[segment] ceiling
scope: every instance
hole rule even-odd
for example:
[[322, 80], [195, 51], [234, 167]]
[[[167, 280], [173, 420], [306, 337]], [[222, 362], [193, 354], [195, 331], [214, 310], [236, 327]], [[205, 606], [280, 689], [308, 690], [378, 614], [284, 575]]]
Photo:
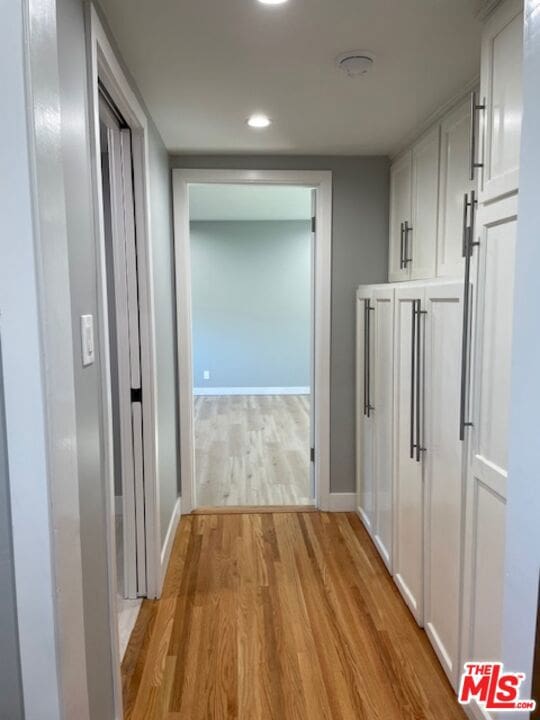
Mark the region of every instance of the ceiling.
[[[480, 44], [480, 22], [475, 18], [479, 0], [290, 0], [281, 6], [264, 5], [254, 0], [101, 0], [106, 17], [129, 69], [170, 152], [191, 153], [378, 154], [391, 154], [430, 114], [465, 87], [479, 72]], [[340, 53], [360, 48], [375, 53], [375, 65], [367, 76], [351, 79], [333, 62]], [[245, 119], [254, 111], [266, 112], [273, 120], [272, 126], [264, 131], [247, 128]]]
[[303, 187], [297, 187], [240, 185], [196, 184], [189, 187], [190, 220], [224, 221], [255, 220], [309, 220], [311, 216], [311, 189]]

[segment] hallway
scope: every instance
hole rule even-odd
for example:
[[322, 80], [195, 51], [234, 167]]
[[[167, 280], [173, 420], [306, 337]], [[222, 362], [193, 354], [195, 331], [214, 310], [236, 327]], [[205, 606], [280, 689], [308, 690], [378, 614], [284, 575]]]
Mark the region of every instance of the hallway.
[[216, 718], [340, 720], [365, 718], [371, 720], [456, 720], [464, 716], [423, 631], [416, 625], [358, 518], [353, 514], [333, 514], [314, 512], [184, 516], [178, 531], [161, 601], [145, 601], [122, 666], [126, 720], [208, 720]]

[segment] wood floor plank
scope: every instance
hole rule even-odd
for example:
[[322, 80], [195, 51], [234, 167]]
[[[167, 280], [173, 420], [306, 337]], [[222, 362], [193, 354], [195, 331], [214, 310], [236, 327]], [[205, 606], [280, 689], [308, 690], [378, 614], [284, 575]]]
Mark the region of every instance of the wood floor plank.
[[195, 396], [194, 401], [195, 454], [195, 470], [198, 505], [206, 507], [241, 506], [289, 506], [310, 505], [313, 501], [310, 485], [309, 461], [310, 449], [310, 396], [275, 395], [271, 396]]
[[425, 635], [410, 614], [356, 515], [301, 512], [197, 515], [182, 518], [172, 553], [162, 600], [143, 606], [123, 667], [125, 702], [129, 720], [396, 720], [465, 720], [463, 713]]

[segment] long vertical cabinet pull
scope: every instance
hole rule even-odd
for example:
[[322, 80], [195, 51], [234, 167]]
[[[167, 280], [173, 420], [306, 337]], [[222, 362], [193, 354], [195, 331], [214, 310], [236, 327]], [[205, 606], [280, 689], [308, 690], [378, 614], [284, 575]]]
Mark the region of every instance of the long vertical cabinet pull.
[[405, 264], [404, 260], [405, 256], [404, 251], [404, 225], [403, 221], [400, 225], [400, 269], [404, 269], [405, 268]]
[[423, 369], [421, 360], [422, 354], [422, 349], [421, 345], [422, 339], [421, 319], [427, 312], [421, 308], [421, 300], [417, 300], [416, 322], [417, 326], [416, 333], [416, 462], [422, 462], [422, 454], [425, 450], [423, 439], [423, 421], [421, 409], [423, 400], [422, 395], [422, 389], [423, 385], [422, 378], [422, 371]]
[[470, 102], [470, 144], [469, 177], [472, 182], [475, 178], [475, 170], [484, 167], [484, 162], [477, 162], [477, 136], [476, 134], [477, 124], [476, 120], [478, 112], [486, 110], [486, 105], [485, 101], [479, 104], [477, 98], [477, 93], [475, 91], [471, 93]]
[[403, 222], [403, 254], [403, 267], [406, 268], [408, 263], [412, 262], [412, 251], [409, 257], [409, 233], [411, 233], [413, 228], [410, 226], [408, 221]]
[[364, 307], [365, 317], [364, 323], [365, 341], [364, 347], [365, 359], [364, 365], [365, 379], [365, 387], [364, 398], [365, 410], [364, 414], [369, 418], [371, 416], [371, 412], [374, 408], [371, 403], [371, 393], [370, 389], [371, 379], [371, 372], [370, 368], [371, 352], [370, 344], [371, 340], [371, 317], [370, 313], [375, 310], [371, 303], [370, 299], [366, 299]]
[[363, 401], [363, 410], [364, 416], [367, 416], [367, 410], [368, 404], [367, 400], [368, 396], [367, 381], [368, 353], [368, 300], [364, 298], [364, 342], [363, 346], [364, 354], [364, 362], [363, 366], [364, 374], [363, 380], [364, 384]]
[[463, 230], [464, 234], [465, 263], [464, 282], [463, 309], [462, 347], [461, 362], [460, 412], [459, 440], [464, 442], [465, 436], [465, 429], [472, 426], [472, 422], [467, 420], [468, 380], [469, 339], [470, 323], [470, 278], [471, 260], [474, 249], [480, 243], [474, 240], [474, 230], [476, 207], [477, 203], [475, 191], [472, 191], [470, 202], [465, 196], [465, 216], [469, 210], [470, 221], [469, 226], [465, 221]]
[[411, 316], [412, 320], [411, 325], [411, 376], [410, 399], [410, 458], [414, 459], [414, 451], [416, 446], [415, 439], [415, 400], [416, 364], [416, 334], [417, 300], [413, 300], [412, 303]]

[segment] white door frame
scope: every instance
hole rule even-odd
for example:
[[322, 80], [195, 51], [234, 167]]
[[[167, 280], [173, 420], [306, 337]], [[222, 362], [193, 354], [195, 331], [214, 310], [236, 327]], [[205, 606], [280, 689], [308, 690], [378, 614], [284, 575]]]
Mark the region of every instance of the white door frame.
[[93, 5], [89, 5], [87, 13], [89, 70], [89, 94], [93, 183], [98, 265], [99, 269], [98, 286], [99, 305], [98, 340], [101, 353], [101, 379], [104, 414], [104, 471], [106, 482], [107, 541], [108, 553], [110, 625], [113, 662], [116, 717], [122, 718], [122, 698], [117, 614], [116, 609], [116, 559], [113, 457], [113, 438], [107, 293], [105, 261], [105, 242], [101, 177], [101, 162], [98, 79], [103, 84], [126, 120], [132, 132], [135, 213], [137, 229], [141, 354], [141, 381], [143, 397], [145, 499], [146, 517], [147, 598], [158, 598], [161, 592], [161, 556], [156, 421], [157, 412], [156, 405], [157, 400], [153, 287], [149, 190], [148, 129], [147, 118], [117, 59]]
[[178, 374], [179, 380], [182, 513], [187, 514], [194, 510], [195, 491], [192, 348], [191, 263], [189, 220], [189, 184], [244, 184], [306, 186], [317, 189], [315, 257], [315, 341], [314, 345], [315, 371], [314, 401], [315, 405], [315, 482], [317, 507], [323, 510], [330, 510], [330, 352], [331, 330], [331, 258], [332, 224], [332, 171], [172, 169], [173, 190], [178, 342]]

